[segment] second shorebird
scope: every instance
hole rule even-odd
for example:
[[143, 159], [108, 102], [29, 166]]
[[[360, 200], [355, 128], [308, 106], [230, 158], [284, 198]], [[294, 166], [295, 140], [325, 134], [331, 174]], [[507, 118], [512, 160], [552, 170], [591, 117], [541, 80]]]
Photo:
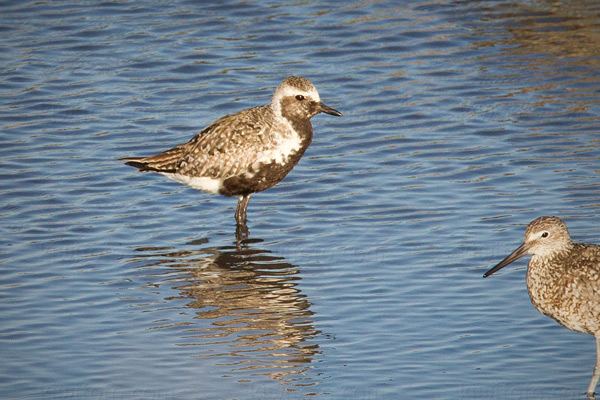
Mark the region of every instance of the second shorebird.
[[313, 134], [310, 119], [321, 112], [336, 116], [343, 116], [340, 112], [322, 103], [315, 87], [308, 79], [301, 77], [287, 77], [276, 90], [269, 105], [260, 106], [244, 110], [218, 119], [187, 142], [154, 156], [125, 158], [120, 159], [144, 172], [148, 171], [162, 174], [176, 181], [206, 192], [239, 198], [235, 216], [238, 225], [245, 225], [247, 207], [252, 193], [260, 192], [273, 186], [283, 179], [299, 161], [312, 140]]
[[497, 265], [485, 273], [483, 277], [488, 277], [502, 268], [527, 254], [532, 254], [527, 271], [527, 287], [532, 302], [539, 312], [552, 318], [570, 330], [594, 335], [596, 339], [597, 357], [594, 372], [586, 394], [589, 399], [594, 399], [594, 390], [600, 377], [600, 245], [574, 243], [571, 238], [564, 222], [559, 218], [546, 216], [535, 219], [526, 227], [524, 243]]

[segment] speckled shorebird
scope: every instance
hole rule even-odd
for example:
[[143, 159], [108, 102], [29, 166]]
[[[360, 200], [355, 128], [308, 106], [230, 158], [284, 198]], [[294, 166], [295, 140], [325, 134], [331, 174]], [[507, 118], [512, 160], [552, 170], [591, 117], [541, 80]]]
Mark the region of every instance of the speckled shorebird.
[[594, 391], [600, 376], [600, 245], [573, 243], [564, 221], [556, 217], [545, 216], [535, 219], [526, 227], [524, 243], [497, 265], [485, 273], [483, 277], [488, 277], [502, 268], [527, 254], [532, 254], [528, 267], [526, 280], [529, 294], [533, 304], [539, 312], [552, 318], [570, 330], [594, 335], [596, 339], [596, 347], [597, 357], [594, 372], [586, 394], [589, 399], [594, 399]]
[[340, 112], [322, 103], [319, 94], [313, 84], [307, 78], [291, 76], [285, 79], [276, 90], [269, 105], [254, 107], [218, 119], [187, 142], [154, 156], [126, 158], [120, 159], [144, 172], [149, 171], [159, 173], [193, 188], [216, 194], [239, 197], [235, 217], [238, 225], [245, 225], [247, 208], [251, 194], [265, 190], [280, 182], [296, 165], [312, 141], [313, 134], [310, 119], [321, 112], [336, 116], [342, 116]]

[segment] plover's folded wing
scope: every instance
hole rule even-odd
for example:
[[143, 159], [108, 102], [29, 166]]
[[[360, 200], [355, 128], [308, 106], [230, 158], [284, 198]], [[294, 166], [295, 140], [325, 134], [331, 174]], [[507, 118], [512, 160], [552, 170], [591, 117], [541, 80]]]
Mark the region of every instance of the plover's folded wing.
[[236, 175], [247, 169], [254, 163], [257, 156], [275, 145], [270, 135], [273, 121], [269, 121], [270, 110], [266, 105], [244, 110], [235, 114], [228, 115], [219, 119], [199, 133], [184, 145], [183, 152], [176, 168], [177, 173], [190, 176], [204, 176], [218, 178]]

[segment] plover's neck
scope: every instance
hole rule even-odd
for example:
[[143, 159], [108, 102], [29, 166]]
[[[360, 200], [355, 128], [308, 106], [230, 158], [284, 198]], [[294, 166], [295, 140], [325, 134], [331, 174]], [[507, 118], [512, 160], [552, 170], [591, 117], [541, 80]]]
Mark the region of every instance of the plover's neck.
[[298, 129], [294, 125], [293, 121], [286, 117], [282, 115], [282, 107], [281, 102], [278, 102], [276, 106], [273, 102], [270, 106], [273, 113], [274, 125], [279, 127], [278, 131], [282, 136], [298, 135]]

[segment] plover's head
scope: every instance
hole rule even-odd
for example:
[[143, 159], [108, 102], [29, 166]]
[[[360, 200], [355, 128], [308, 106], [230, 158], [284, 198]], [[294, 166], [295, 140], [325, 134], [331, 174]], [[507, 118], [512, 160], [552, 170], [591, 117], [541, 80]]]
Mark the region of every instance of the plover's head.
[[531, 254], [540, 257], [552, 257], [561, 252], [567, 252], [573, 248], [573, 243], [565, 223], [560, 218], [551, 216], [544, 216], [534, 220], [526, 227], [524, 242], [513, 252], [497, 265], [485, 273], [484, 277], [489, 276], [505, 266], [528, 254]]
[[331, 115], [342, 116], [340, 112], [332, 108], [327, 106], [321, 102], [319, 94], [314, 86], [307, 78], [293, 76], [285, 79], [276, 90], [271, 101], [271, 106], [274, 112], [277, 117], [284, 117], [291, 120], [293, 119], [308, 120], [318, 113], [323, 112]]

